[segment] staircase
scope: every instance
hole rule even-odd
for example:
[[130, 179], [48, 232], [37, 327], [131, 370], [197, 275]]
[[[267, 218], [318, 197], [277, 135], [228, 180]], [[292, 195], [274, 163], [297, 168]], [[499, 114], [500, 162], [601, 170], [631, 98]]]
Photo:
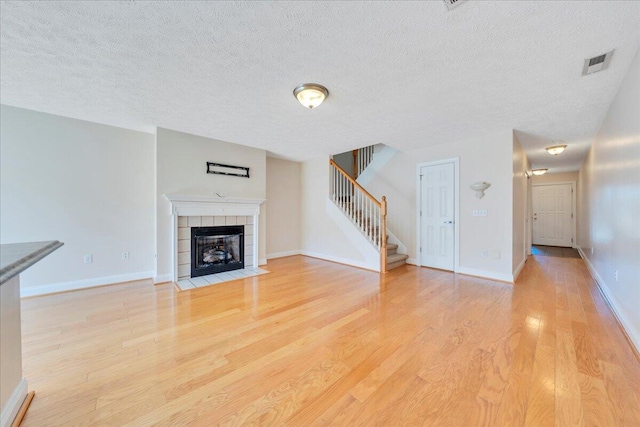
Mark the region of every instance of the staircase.
[[[331, 199], [380, 253], [380, 271], [383, 273], [406, 264], [407, 254], [397, 254], [398, 244], [387, 244], [388, 237], [386, 227], [387, 204], [385, 196], [379, 201], [368, 192], [353, 178], [330, 158], [331, 174]], [[368, 158], [367, 163], [357, 161], [357, 172], [355, 167], [357, 155], [354, 151], [354, 173], [360, 173], [370, 161], [373, 153], [372, 147], [365, 147], [362, 158]]]
[[386, 251], [387, 249], [387, 262], [386, 260], [387, 271], [405, 265], [408, 258], [408, 254], [400, 254], [396, 252], [398, 248], [398, 244], [387, 244]]

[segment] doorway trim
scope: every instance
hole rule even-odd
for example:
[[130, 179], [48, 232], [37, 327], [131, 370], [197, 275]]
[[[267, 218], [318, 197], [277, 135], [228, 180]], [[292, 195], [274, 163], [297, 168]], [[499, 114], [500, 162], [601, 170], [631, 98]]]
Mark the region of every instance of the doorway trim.
[[[554, 185], [562, 185], [571, 184], [571, 195], [572, 217], [572, 248], [577, 248], [577, 194], [576, 181], [560, 181], [556, 182], [532, 183], [531, 194], [533, 194], [533, 187], [549, 186]], [[533, 220], [530, 221], [531, 227], [530, 226], [531, 234], [531, 245], [529, 251], [533, 245]], [[531, 217], [533, 217], [533, 201], [532, 199], [531, 212]]]
[[457, 273], [459, 270], [459, 250], [460, 246], [459, 219], [460, 192], [459, 165], [459, 157], [420, 163], [416, 164], [416, 203], [415, 210], [417, 237], [416, 242], [416, 266], [422, 267], [421, 245], [422, 229], [422, 223], [420, 213], [420, 209], [422, 200], [421, 195], [421, 188], [420, 171], [422, 167], [436, 166], [449, 163], [453, 163], [454, 167], [454, 254], [454, 267], [453, 272]]

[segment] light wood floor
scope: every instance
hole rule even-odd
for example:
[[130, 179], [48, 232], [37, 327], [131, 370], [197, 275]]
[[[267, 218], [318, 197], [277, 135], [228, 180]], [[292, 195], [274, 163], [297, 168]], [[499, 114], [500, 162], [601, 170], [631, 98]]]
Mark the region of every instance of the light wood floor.
[[617, 426], [640, 426], [640, 365], [580, 259], [541, 257], [530, 258], [516, 286], [407, 266], [384, 275], [299, 256], [270, 261], [268, 275], [177, 293], [173, 286], [139, 282], [23, 300], [25, 375], [36, 394], [23, 426], [221, 425], [456, 426]]

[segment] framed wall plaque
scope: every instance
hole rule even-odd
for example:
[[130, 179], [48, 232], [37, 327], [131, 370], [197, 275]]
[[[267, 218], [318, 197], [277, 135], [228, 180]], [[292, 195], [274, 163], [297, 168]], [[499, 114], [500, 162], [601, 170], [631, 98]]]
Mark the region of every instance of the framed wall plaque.
[[250, 168], [238, 166], [228, 165], [210, 162], [207, 162], [207, 174], [218, 174], [222, 175], [242, 177], [249, 178], [250, 176], [249, 172]]

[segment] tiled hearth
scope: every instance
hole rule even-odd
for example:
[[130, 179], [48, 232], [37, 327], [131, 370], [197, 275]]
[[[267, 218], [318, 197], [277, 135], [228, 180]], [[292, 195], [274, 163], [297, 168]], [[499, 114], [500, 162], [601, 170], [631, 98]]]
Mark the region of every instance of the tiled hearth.
[[255, 266], [253, 256], [253, 216], [178, 216], [178, 280], [190, 278], [191, 270], [191, 227], [200, 227], [230, 225], [245, 225], [244, 233], [245, 237], [244, 241], [245, 267], [246, 268]]
[[219, 273], [210, 275], [187, 279], [178, 280], [177, 284], [180, 290], [186, 290], [204, 287], [207, 286], [219, 284], [224, 282], [247, 278], [269, 273], [269, 271], [255, 267], [250, 267], [239, 270]]

